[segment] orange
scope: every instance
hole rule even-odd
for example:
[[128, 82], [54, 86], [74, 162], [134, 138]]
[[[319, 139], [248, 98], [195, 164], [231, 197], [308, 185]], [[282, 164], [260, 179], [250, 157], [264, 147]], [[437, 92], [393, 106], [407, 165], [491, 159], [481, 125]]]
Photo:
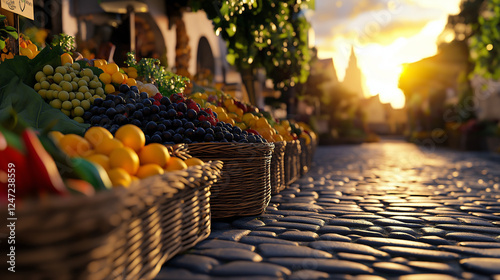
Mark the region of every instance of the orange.
[[115, 63], [112, 63], [108, 64], [104, 66], [105, 70], [105, 72], [111, 75], [112, 75], [117, 72], [119, 72], [119, 68], [117, 64]]
[[124, 147], [115, 149], [110, 153], [109, 158], [109, 162], [110, 168], [122, 168], [126, 171], [131, 175], [135, 175], [139, 167], [139, 158], [135, 152], [135, 151], [128, 147]]
[[61, 65], [65, 65], [67, 63], [73, 64], [73, 60], [72, 56], [68, 53], [63, 53], [61, 56]]
[[181, 159], [176, 157], [171, 157], [167, 164], [167, 166], [165, 169], [165, 171], [172, 171], [179, 170], [183, 170], [188, 168], [187, 164]]
[[111, 82], [111, 75], [105, 72], [104, 72], [99, 75], [99, 79], [105, 84], [110, 84]]
[[71, 157], [88, 155], [87, 154], [91, 149], [91, 144], [84, 138], [78, 135], [74, 134], [67, 134], [69, 135], [65, 135], [60, 139], [59, 144], [60, 148], [67, 154]]
[[119, 84], [124, 83], [122, 82], [126, 79], [125, 78], [124, 74], [123, 74], [119, 72], [116, 72], [111, 75], [112, 81], [114, 83]]
[[197, 158], [194, 157], [184, 160], [184, 162], [188, 167], [191, 166], [199, 165], [203, 165], [204, 163], [203, 161]]
[[113, 187], [122, 186], [127, 187], [131, 184], [132, 179], [129, 173], [128, 172], [121, 168], [114, 168], [109, 171], [108, 170], [108, 175], [112, 183]]
[[102, 127], [99, 127], [95, 126], [90, 128], [85, 132], [84, 138], [92, 144], [94, 148], [98, 146], [102, 143], [104, 139], [112, 139], [113, 135], [106, 129]]
[[124, 146], [132, 148], [134, 151], [138, 152], [144, 147], [145, 143], [145, 136], [141, 129], [136, 126], [131, 124], [127, 124], [119, 128], [115, 134], [115, 138], [121, 141]]
[[108, 170], [110, 169], [109, 162], [109, 157], [105, 155], [101, 154], [93, 154], [91, 155], [86, 157], [86, 159], [94, 163], [99, 165], [106, 170]]
[[156, 175], [160, 175], [164, 173], [165, 172], [162, 167], [156, 164], [148, 164], [140, 166], [137, 172], [136, 176], [141, 179], [152, 176]]
[[170, 155], [167, 148], [163, 145], [158, 143], [152, 143], [143, 147], [139, 153], [139, 157], [141, 165], [148, 164], [156, 164], [164, 168], [169, 160], [170, 159]]
[[112, 138], [108, 139], [104, 138], [100, 144], [95, 146], [94, 148], [96, 153], [101, 154], [108, 156], [109, 156], [112, 151], [118, 148], [122, 148], [124, 146], [122, 142], [120, 140]]
[[48, 133], [49, 137], [51, 137], [54, 142], [58, 143], [63, 136], [65, 135], [58, 131], [51, 131]]

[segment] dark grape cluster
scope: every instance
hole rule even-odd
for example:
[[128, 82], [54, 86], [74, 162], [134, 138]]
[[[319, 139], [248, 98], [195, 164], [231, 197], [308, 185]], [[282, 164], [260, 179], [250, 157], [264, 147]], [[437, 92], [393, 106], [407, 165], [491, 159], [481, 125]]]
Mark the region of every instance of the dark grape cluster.
[[210, 109], [201, 109], [199, 105], [192, 100], [186, 99], [180, 94], [174, 94], [167, 98], [158, 93], [155, 97], [149, 97], [147, 93], [139, 91], [136, 86], [130, 87], [124, 84], [119, 87], [119, 95], [107, 95], [105, 99], [95, 99], [92, 107], [83, 116], [84, 121], [94, 126], [100, 126], [106, 128], [114, 135], [120, 126], [127, 124], [137, 125], [145, 134], [147, 143], [159, 143], [168, 144], [182, 143], [217, 142], [262, 143], [267, 142], [263, 137], [242, 130], [238, 127], [217, 120], [217, 114]]

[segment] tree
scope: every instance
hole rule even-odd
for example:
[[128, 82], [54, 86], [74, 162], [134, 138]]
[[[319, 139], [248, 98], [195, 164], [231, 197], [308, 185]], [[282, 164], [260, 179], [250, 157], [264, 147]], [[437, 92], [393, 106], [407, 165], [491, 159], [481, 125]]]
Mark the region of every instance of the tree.
[[496, 80], [500, 79], [500, 8], [500, 0], [485, 0], [478, 19], [477, 27], [477, 31], [470, 39], [471, 57], [474, 63], [474, 68], [473, 73], [488, 79], [492, 79]]
[[255, 91], [253, 87], [255, 71], [261, 67], [265, 69], [267, 77], [273, 80], [276, 89], [285, 92], [299, 83], [304, 83], [308, 78], [310, 56], [307, 37], [309, 25], [303, 14], [302, 10], [311, 0], [302, 1], [298, 0], [275, 1], [269, 0], [227, 0], [223, 1], [191, 0], [191, 6], [194, 10], [203, 9], [214, 24], [214, 30], [226, 40], [228, 49], [227, 59], [230, 64], [236, 65], [242, 76], [243, 81], [249, 93], [251, 102], [255, 104]]

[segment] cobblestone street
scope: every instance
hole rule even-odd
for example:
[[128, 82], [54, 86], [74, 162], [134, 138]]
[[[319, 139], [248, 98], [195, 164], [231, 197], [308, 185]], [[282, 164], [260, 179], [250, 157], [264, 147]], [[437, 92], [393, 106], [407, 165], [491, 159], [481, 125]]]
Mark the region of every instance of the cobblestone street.
[[378, 143], [349, 146], [318, 147], [313, 165], [309, 173], [273, 198], [265, 213], [259, 216], [212, 222], [212, 234], [193, 249], [177, 256], [165, 264], [157, 279], [361, 279], [365, 280], [386, 279], [434, 279], [438, 280], [457, 279], [500, 279], [500, 156], [477, 152], [456, 152], [442, 148], [423, 147], [396, 140], [386, 140]]

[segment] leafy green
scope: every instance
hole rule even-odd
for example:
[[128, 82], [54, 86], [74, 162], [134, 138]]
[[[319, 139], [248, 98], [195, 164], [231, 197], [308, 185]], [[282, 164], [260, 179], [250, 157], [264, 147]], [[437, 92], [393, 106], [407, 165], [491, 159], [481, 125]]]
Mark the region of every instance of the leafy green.
[[81, 124], [69, 118], [63, 113], [60, 110], [53, 108], [40, 97], [33, 88], [23, 83], [22, 80], [11, 72], [9, 76], [11, 77], [10, 81], [0, 88], [0, 114], [13, 109], [17, 112], [19, 118], [28, 125], [36, 129], [42, 129], [47, 126], [52, 125], [54, 121], [57, 121], [52, 130], [56, 130], [66, 134], [71, 133], [82, 135], [89, 124]]
[[[32, 87], [36, 82], [35, 75], [38, 71], [42, 70], [45, 65], [50, 64], [55, 68], [61, 64], [60, 57], [60, 53], [62, 50], [58, 47], [51, 48], [46, 46], [34, 59], [31, 60], [25, 56], [16, 56], [12, 59], [6, 60], [0, 64], [0, 73], [3, 73], [0, 77], [0, 85], [7, 84], [10, 79], [11, 79], [13, 74], [19, 78], [27, 85]], [[10, 76], [6, 74], [10, 72]]]

